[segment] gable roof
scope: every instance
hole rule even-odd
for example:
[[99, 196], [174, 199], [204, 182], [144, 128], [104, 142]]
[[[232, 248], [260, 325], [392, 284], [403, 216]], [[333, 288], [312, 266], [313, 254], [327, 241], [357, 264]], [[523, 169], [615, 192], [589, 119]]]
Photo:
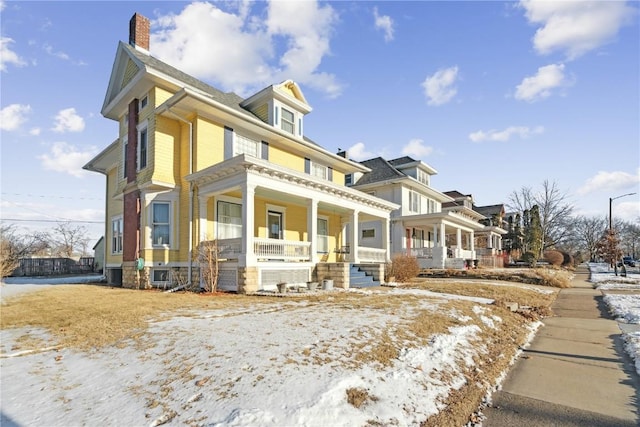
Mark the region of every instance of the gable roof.
[[[141, 51], [126, 43], [120, 41], [111, 74], [110, 80], [101, 113], [107, 117], [117, 119], [109, 113], [120, 93], [126, 91], [121, 86], [124, 80], [124, 71], [130, 58], [138, 68], [136, 75], [138, 80], [145, 73], [169, 83], [177, 88], [189, 87], [202, 92], [216, 101], [248, 116], [255, 117], [255, 115], [241, 106], [243, 98], [232, 92], [223, 92], [192, 76], [152, 56]], [[132, 81], [137, 79], [133, 77]]]
[[395, 166], [399, 166], [405, 164], [411, 163], [415, 163], [417, 161], [416, 160], [408, 156], [398, 158], [387, 161], [392, 165]]
[[491, 216], [500, 214], [505, 211], [504, 210], [504, 205], [502, 204], [495, 204], [497, 205], [479, 206], [474, 206], [474, 210], [483, 215], [487, 217], [491, 217]]

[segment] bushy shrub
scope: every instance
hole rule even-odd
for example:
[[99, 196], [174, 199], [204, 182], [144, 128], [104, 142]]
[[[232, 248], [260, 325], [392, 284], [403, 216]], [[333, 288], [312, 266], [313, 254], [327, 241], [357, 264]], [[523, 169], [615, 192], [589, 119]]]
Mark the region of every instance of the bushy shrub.
[[563, 256], [563, 261], [562, 266], [565, 267], [571, 267], [575, 266], [575, 264], [573, 256], [563, 251], [560, 251]]
[[405, 255], [407, 254], [398, 254], [393, 257], [391, 265], [391, 270], [388, 276], [394, 276], [396, 281], [401, 282], [405, 282], [416, 277], [420, 273], [420, 268], [416, 257]]
[[533, 267], [536, 265], [537, 260], [537, 256], [532, 252], [525, 252], [522, 256], [522, 261], [528, 264]]
[[544, 252], [543, 256], [545, 261], [546, 261], [551, 265], [557, 267], [563, 266], [564, 258], [563, 254], [559, 251], [555, 250], [549, 250]]

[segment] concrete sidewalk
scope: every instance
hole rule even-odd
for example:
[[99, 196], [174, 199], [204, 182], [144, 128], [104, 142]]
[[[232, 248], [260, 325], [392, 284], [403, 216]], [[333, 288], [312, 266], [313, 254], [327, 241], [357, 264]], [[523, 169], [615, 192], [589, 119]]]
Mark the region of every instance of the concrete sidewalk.
[[594, 289], [589, 280], [589, 270], [581, 266], [576, 272], [572, 288], [562, 290], [552, 307], [555, 317], [547, 318], [528, 349], [524, 351], [508, 375], [500, 391], [493, 394], [493, 406], [483, 410], [487, 418], [483, 423], [483, 427], [541, 426], [638, 426], [640, 420], [638, 410], [640, 394], [640, 382], [631, 358], [624, 352], [620, 329], [617, 322], [609, 315], [601, 292]]

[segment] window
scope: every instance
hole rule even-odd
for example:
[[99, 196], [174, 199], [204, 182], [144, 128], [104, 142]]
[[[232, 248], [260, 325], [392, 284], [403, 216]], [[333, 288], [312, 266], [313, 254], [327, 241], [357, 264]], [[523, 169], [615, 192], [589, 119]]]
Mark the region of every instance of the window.
[[221, 239], [242, 238], [242, 212], [241, 205], [233, 203], [221, 201], [218, 201], [217, 208], [217, 238]]
[[282, 212], [273, 211], [269, 210], [267, 218], [268, 236], [271, 239], [283, 239], [283, 216]]
[[412, 232], [412, 247], [415, 248], [424, 248], [424, 230], [416, 229], [414, 228]]
[[111, 251], [113, 254], [122, 253], [123, 249], [123, 217], [117, 217], [112, 220], [112, 240]]
[[152, 278], [152, 282], [156, 283], [157, 282], [167, 282], [169, 279], [169, 270], [165, 269], [153, 269]]
[[362, 232], [362, 238], [375, 238], [375, 229], [363, 229]]
[[420, 196], [417, 192], [411, 191], [409, 191], [409, 210], [412, 212], [420, 212]]
[[247, 154], [260, 159], [259, 151], [260, 147], [260, 142], [238, 134], [236, 132], [233, 150], [233, 155], [234, 157], [241, 154]]
[[317, 218], [317, 252], [324, 253], [329, 253], [328, 246], [329, 248], [328, 241], [328, 218]]
[[139, 130], [138, 137], [139, 141], [138, 142], [138, 170], [144, 169], [147, 165], [148, 138], [148, 132], [146, 127]]
[[436, 205], [434, 200], [430, 199], [428, 199], [428, 213], [435, 213], [436, 211]]
[[346, 184], [348, 186], [352, 184], [352, 179], [353, 175], [351, 174], [346, 174], [345, 177], [345, 186]]
[[124, 136], [122, 141], [123, 143], [123, 178], [126, 178], [127, 176], [128, 154], [127, 156], [128, 146], [128, 136]]
[[284, 108], [282, 108], [281, 128], [286, 131], [292, 134], [295, 134], [295, 122], [294, 113]]
[[148, 95], [146, 95], [140, 100], [139, 109], [141, 110], [145, 108], [148, 104]]
[[312, 163], [312, 175], [319, 178], [323, 179], [327, 179], [328, 173], [327, 166], [321, 165], [320, 164]]
[[170, 244], [170, 202], [152, 202], [152, 244], [155, 246], [166, 245]]
[[423, 171], [418, 169], [417, 172], [417, 180], [422, 183], [428, 186], [429, 184], [429, 174]]

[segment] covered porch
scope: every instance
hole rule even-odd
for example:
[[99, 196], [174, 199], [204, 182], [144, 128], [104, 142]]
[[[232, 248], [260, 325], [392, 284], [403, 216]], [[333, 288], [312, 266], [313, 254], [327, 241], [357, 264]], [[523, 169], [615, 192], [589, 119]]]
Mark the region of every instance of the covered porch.
[[[197, 189], [198, 210], [196, 229], [199, 242], [215, 240], [218, 247], [220, 264], [220, 284], [222, 288], [246, 293], [275, 289], [278, 283], [303, 283], [331, 278], [318, 276], [318, 263], [384, 263], [390, 258], [389, 233], [389, 215], [396, 205], [330, 181], [286, 168], [243, 154], [191, 175], [187, 178]], [[380, 231], [380, 239], [364, 244], [358, 240], [362, 223], [375, 223]], [[350, 248], [346, 254], [344, 248]]]
[[416, 257], [421, 268], [428, 268], [441, 269], [445, 268], [458, 269], [463, 269], [468, 266], [472, 266], [477, 257], [475, 243], [475, 234], [483, 229], [483, 225], [464, 216], [449, 212], [402, 217], [402, 230], [403, 234], [401, 251]]

